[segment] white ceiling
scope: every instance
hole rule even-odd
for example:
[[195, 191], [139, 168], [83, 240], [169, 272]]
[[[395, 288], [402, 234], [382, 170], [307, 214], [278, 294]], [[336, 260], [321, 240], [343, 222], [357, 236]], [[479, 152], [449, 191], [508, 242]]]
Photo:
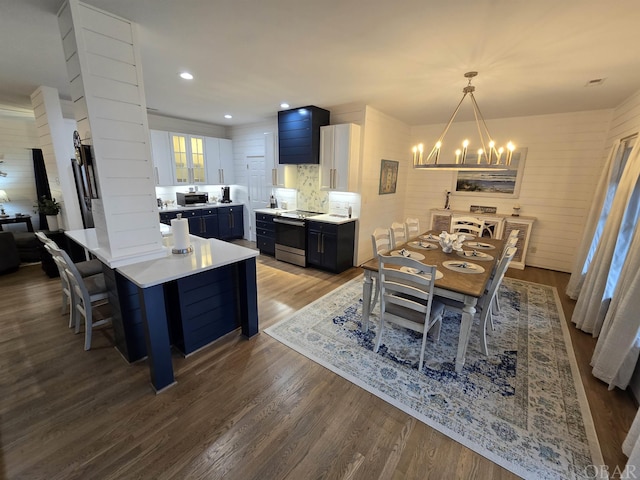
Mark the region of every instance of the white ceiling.
[[[325, 108], [349, 102], [363, 102], [411, 125], [446, 122], [466, 85], [463, 73], [478, 70], [476, 97], [485, 118], [493, 118], [612, 108], [640, 89], [640, 9], [636, 0], [326, 0], [89, 0], [85, 2], [137, 23], [147, 105], [154, 113], [222, 125], [246, 124], [273, 117], [283, 100], [293, 107], [314, 104]], [[40, 85], [58, 88], [63, 99], [70, 98], [56, 15], [61, 0], [0, 0], [0, 109], [13, 110], [30, 109], [29, 95]], [[196, 79], [188, 83], [176, 75], [183, 69], [191, 71]], [[588, 80], [606, 78], [602, 86], [586, 87]], [[232, 120], [223, 119], [225, 112], [234, 115]]]

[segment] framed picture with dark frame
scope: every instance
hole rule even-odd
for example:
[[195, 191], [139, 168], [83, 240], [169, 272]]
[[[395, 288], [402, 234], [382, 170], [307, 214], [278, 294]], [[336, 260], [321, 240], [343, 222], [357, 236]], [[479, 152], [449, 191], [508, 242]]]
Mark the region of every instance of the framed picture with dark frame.
[[458, 171], [454, 179], [454, 184], [452, 188], [454, 195], [460, 195], [475, 196], [475, 195], [495, 197], [518, 198], [520, 189], [527, 151], [527, 148], [517, 148], [513, 153], [511, 164], [506, 170], [474, 171]]
[[396, 193], [397, 179], [398, 175], [399, 161], [386, 160], [382, 159], [381, 162], [379, 189], [379, 195]]

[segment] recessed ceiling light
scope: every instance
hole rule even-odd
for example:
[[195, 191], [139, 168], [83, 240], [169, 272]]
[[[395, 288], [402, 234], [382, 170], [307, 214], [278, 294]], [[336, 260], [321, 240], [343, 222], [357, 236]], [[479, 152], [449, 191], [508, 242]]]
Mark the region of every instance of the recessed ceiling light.
[[291, 106], [287, 103], [281, 103], [280, 106], [282, 108], [288, 108]]
[[192, 80], [194, 78], [193, 75], [188, 72], [182, 72], [179, 74], [181, 78], [188, 80]]
[[224, 118], [229, 119], [233, 118], [232, 115], [228, 114], [226, 114], [225, 113]]

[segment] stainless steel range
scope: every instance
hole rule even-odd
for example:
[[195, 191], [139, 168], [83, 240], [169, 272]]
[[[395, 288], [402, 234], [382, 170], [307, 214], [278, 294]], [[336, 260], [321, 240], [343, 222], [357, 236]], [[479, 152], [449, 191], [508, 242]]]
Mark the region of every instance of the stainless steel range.
[[304, 267], [306, 267], [306, 219], [321, 214], [317, 212], [298, 210], [287, 212], [278, 215], [274, 218], [275, 230], [275, 255], [276, 259]]

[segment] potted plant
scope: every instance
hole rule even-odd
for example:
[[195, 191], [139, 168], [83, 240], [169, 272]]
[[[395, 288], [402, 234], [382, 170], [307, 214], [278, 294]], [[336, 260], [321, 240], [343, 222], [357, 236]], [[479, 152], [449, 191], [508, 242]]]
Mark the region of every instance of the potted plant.
[[54, 231], [59, 229], [58, 224], [57, 216], [61, 209], [60, 204], [54, 199], [48, 198], [43, 195], [38, 202], [38, 209], [39, 213], [44, 214], [46, 217], [49, 230]]

